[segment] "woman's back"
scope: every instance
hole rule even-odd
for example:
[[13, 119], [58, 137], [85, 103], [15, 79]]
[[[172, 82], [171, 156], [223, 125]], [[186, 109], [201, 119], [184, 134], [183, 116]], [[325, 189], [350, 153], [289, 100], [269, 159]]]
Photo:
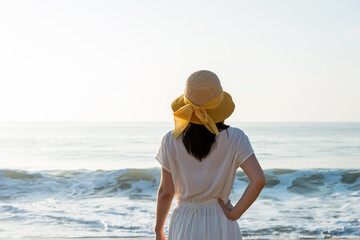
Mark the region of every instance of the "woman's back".
[[198, 202], [206, 201], [220, 197], [225, 201], [229, 196], [234, 182], [236, 171], [241, 164], [254, 152], [246, 134], [239, 128], [230, 127], [222, 131], [216, 137], [209, 154], [201, 162], [192, 155], [188, 153], [183, 143], [182, 138], [174, 138], [173, 131], [168, 132], [164, 137], [156, 158], [164, 168], [171, 172], [172, 178], [175, 188], [175, 197], [177, 201]]

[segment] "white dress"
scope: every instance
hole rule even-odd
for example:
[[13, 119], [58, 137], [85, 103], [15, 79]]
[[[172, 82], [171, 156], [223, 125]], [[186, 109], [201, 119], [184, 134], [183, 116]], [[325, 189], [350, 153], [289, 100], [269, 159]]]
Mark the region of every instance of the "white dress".
[[221, 197], [227, 203], [235, 179], [236, 171], [243, 162], [251, 156], [254, 152], [247, 135], [239, 128], [230, 127], [215, 137], [215, 142], [212, 147], [209, 154], [201, 162], [187, 152], [180, 135], [177, 139], [174, 138], [173, 131], [168, 132], [163, 138], [159, 151], [156, 158], [165, 169], [171, 173], [175, 191], [176, 206], [171, 215], [169, 226], [168, 240], [235, 240], [242, 239], [240, 229], [237, 221], [232, 221], [227, 218], [217, 201], [217, 197]]

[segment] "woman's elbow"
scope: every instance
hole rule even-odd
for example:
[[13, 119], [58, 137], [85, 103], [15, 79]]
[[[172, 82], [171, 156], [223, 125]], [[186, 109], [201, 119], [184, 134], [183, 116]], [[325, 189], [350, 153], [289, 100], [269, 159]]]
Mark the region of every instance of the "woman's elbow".
[[264, 177], [262, 177], [258, 179], [255, 181], [255, 183], [258, 187], [262, 189], [263, 188], [265, 187], [266, 183], [266, 178]]
[[264, 188], [266, 184], [266, 180], [265, 177], [258, 177], [254, 179], [252, 179], [250, 180], [250, 184], [256, 187], [257, 188], [262, 189]]
[[174, 190], [170, 188], [168, 188], [160, 187], [158, 193], [159, 197], [173, 197], [174, 195]]

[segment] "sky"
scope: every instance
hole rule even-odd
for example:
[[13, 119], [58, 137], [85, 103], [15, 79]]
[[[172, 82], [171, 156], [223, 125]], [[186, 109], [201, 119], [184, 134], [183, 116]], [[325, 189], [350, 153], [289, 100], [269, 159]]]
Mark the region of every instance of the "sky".
[[168, 1], [128, 0], [82, 1], [76, 0], [54, 1], [8, 1], [0, 0], [0, 121], [173, 121], [171, 102], [183, 93], [187, 77], [195, 71], [205, 69], [215, 72], [219, 76], [224, 90], [230, 93], [237, 107], [228, 121], [360, 121], [360, 1], [355, 0], [343, 1], [324, 0], [274, 1]]

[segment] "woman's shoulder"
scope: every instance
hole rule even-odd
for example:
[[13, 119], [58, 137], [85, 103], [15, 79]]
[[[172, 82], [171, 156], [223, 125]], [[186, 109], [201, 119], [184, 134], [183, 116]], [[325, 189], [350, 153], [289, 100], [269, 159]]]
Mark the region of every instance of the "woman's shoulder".
[[243, 130], [237, 127], [234, 127], [230, 126], [225, 130], [223, 131], [227, 131], [233, 136], [237, 136], [241, 137], [244, 133], [245, 134]]
[[240, 142], [245, 138], [247, 137], [246, 133], [241, 128], [229, 126], [225, 131], [229, 132], [227, 133], [229, 134], [223, 133], [221, 134], [223, 135], [227, 135], [228, 137], [228, 141], [236, 143]]
[[181, 137], [175, 138], [174, 133], [173, 135], [174, 130], [171, 130], [167, 132], [163, 137], [163, 139], [164, 143], [168, 144], [172, 144], [182, 138], [179, 138]]
[[168, 141], [172, 139], [173, 137], [174, 139], [173, 130], [171, 130], [167, 132], [163, 135], [163, 140], [166, 141]]
[[168, 137], [172, 135], [173, 135], [173, 130], [170, 130], [164, 134], [164, 137]]

